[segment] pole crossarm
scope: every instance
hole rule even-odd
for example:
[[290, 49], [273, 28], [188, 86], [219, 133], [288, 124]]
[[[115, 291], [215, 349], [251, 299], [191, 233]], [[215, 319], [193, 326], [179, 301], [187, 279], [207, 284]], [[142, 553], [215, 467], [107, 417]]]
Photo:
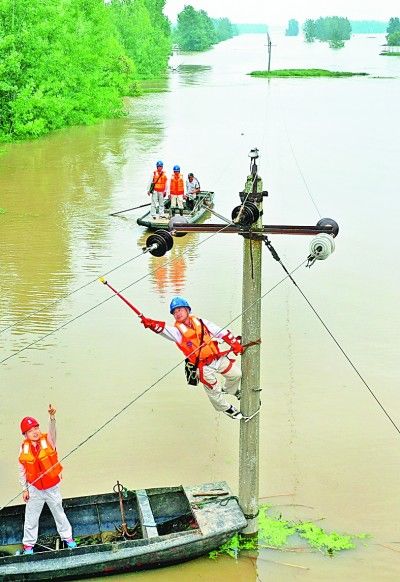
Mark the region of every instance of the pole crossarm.
[[234, 225], [228, 226], [221, 230], [221, 224], [211, 223], [198, 225], [195, 224], [189, 225], [174, 225], [172, 232], [181, 233], [199, 232], [208, 233], [214, 233], [218, 232], [223, 233], [247, 235], [252, 236], [252, 235], [275, 234], [302, 235], [308, 235], [312, 236], [321, 233], [334, 234], [334, 227], [330, 226], [325, 226], [321, 227], [304, 225], [263, 225], [262, 229], [244, 229]]

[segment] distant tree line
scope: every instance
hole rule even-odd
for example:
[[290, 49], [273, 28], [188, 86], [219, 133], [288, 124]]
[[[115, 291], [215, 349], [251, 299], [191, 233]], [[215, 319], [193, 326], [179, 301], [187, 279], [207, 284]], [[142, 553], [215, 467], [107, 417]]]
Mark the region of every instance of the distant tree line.
[[344, 46], [344, 41], [350, 39], [352, 30], [350, 22], [347, 18], [334, 16], [332, 17], [322, 17], [316, 20], [307, 19], [304, 24], [303, 29], [306, 42], [312, 42], [317, 39], [323, 42], [329, 42], [330, 46], [334, 48], [338, 48]]
[[400, 20], [397, 16], [390, 19], [386, 32], [387, 32], [387, 44], [391, 46], [400, 46]]
[[228, 18], [224, 18], [214, 19], [210, 18], [206, 11], [202, 10], [196, 10], [192, 5], [188, 5], [177, 15], [177, 26], [174, 32], [174, 40], [181, 50], [188, 51], [203, 51], [208, 49], [215, 44], [233, 37], [238, 34], [236, 27], [232, 24]]
[[138, 79], [160, 75], [165, 71], [171, 48], [170, 24], [163, 14], [165, 0], [113, 0], [109, 5], [100, 0], [0, 0], [0, 141], [38, 137], [50, 131], [71, 125], [92, 123], [102, 118], [122, 115], [124, 96], [137, 93]]
[[299, 32], [299, 25], [298, 21], [294, 19], [290, 19], [286, 30], [285, 33], [286, 36], [298, 36]]
[[257, 33], [266, 34], [268, 31], [268, 26], [265, 24], [237, 24], [236, 22], [235, 26], [238, 34]]
[[357, 34], [378, 33], [385, 33], [387, 26], [387, 22], [382, 21], [370, 20], [350, 20], [351, 28], [353, 33]]

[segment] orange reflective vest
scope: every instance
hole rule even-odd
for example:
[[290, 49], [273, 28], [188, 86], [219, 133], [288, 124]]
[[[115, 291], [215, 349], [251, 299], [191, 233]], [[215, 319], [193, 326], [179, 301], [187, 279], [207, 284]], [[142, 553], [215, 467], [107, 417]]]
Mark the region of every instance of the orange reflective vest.
[[182, 174], [179, 174], [177, 178], [174, 172], [171, 178], [170, 185], [170, 194], [173, 195], [183, 195], [184, 193], [184, 182]]
[[38, 489], [43, 490], [54, 486], [60, 482], [60, 474], [63, 468], [58, 461], [57, 453], [50, 445], [47, 439], [47, 434], [42, 434], [38, 442], [39, 446], [37, 450], [33, 442], [28, 439], [24, 440], [19, 458], [19, 462], [24, 466], [26, 473], [26, 478], [27, 482], [32, 484]]
[[163, 172], [160, 173], [156, 171], [154, 171], [152, 183], [154, 184], [154, 191], [161, 192], [166, 192], [167, 177], [165, 173]]
[[[203, 324], [203, 340], [201, 343], [202, 331], [202, 326], [200, 321], [197, 317], [190, 315], [189, 318], [193, 327], [189, 327], [182, 323], [175, 322], [175, 326], [180, 332], [182, 336], [181, 342], [176, 342], [177, 345], [189, 360], [192, 364], [196, 364], [199, 357], [199, 364], [205, 364], [210, 363], [220, 357], [220, 351], [217, 343], [212, 337], [207, 327]], [[199, 355], [199, 347], [202, 346], [200, 350], [200, 358]]]

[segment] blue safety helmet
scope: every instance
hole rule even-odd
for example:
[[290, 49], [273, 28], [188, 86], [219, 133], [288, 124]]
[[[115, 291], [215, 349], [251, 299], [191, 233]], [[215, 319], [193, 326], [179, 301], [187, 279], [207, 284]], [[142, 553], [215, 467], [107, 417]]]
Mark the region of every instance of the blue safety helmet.
[[183, 307], [187, 308], [190, 313], [191, 309], [191, 308], [189, 304], [186, 299], [180, 296], [176, 296], [171, 300], [170, 307], [170, 313], [173, 314], [173, 313], [176, 308]]
[[163, 162], [159, 160], [158, 162], [157, 160], [156, 167], [163, 167]]
[[180, 166], [178, 165], [176, 165], [173, 167], [173, 171], [176, 172], [180, 172]]

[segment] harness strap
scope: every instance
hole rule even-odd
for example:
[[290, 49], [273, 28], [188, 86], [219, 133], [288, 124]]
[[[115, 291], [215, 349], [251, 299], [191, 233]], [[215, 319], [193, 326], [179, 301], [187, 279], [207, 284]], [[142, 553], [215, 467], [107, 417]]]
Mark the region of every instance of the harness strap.
[[204, 365], [201, 361], [198, 367], [199, 373], [199, 378], [201, 383], [211, 389], [213, 389], [217, 382], [214, 383], [214, 385], [210, 384], [204, 377], [204, 373], [203, 371]]

